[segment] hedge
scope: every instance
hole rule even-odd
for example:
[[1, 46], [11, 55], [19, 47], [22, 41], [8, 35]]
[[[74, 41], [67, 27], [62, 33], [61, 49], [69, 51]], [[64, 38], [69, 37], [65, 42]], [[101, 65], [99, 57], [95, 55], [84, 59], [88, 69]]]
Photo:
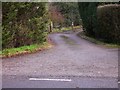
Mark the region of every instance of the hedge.
[[101, 38], [105, 41], [107, 42], [118, 43], [120, 44], [120, 5], [116, 4], [110, 4], [108, 5], [98, 6], [97, 10], [98, 24], [99, 29], [97, 29], [98, 35], [96, 35], [100, 37], [98, 38]]
[[46, 33], [45, 33], [47, 22], [47, 14], [46, 3], [41, 3], [43, 2], [38, 3], [30, 2], [3, 2], [2, 5], [2, 47], [3, 49], [10, 48], [19, 47], [21, 46], [34, 44], [39, 43], [44, 43], [42, 42], [46, 41]]
[[93, 2], [79, 2], [78, 5], [79, 5], [79, 9], [80, 15], [82, 19], [84, 30], [85, 31], [87, 35], [92, 36], [94, 37], [95, 35], [95, 31], [97, 27], [96, 23], [97, 25], [96, 19], [97, 19], [96, 15], [97, 7], [97, 3]]
[[[120, 44], [120, 5], [117, 3], [104, 3], [88, 2], [80, 2], [78, 3], [79, 7], [79, 11], [82, 19], [84, 30], [88, 36], [91, 36], [106, 42], [111, 43], [115, 43]], [[99, 6], [100, 5], [102, 6]]]

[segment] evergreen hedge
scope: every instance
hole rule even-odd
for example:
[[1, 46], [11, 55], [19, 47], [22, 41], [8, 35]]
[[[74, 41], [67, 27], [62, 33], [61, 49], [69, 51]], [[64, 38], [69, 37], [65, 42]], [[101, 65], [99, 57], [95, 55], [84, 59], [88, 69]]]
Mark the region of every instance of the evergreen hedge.
[[82, 19], [84, 30], [85, 31], [87, 35], [91, 36], [95, 36], [95, 31], [97, 22], [96, 24], [96, 15], [97, 7], [97, 3], [93, 2], [79, 2], [78, 5], [79, 5], [79, 9], [80, 15]]
[[45, 33], [47, 22], [47, 16], [46, 3], [41, 3], [43, 2], [38, 3], [30, 2], [3, 2], [2, 5], [2, 47], [3, 49], [8, 48], [20, 47], [21, 46], [33, 44], [38, 43], [43, 43], [46, 39], [46, 33]]
[[[85, 31], [87, 35], [91, 36], [104, 41], [107, 42], [111, 43], [115, 43], [120, 44], [120, 5], [117, 3], [106, 3], [108, 4], [104, 3], [90, 2], [80, 2], [78, 3], [79, 7], [79, 11], [82, 19], [84, 30]], [[99, 6], [100, 5], [102, 6]]]
[[116, 4], [111, 4], [107, 5], [99, 6], [97, 9], [97, 13], [99, 29], [97, 29], [98, 35], [100, 38], [104, 39], [104, 41], [109, 42], [116, 43], [120, 43], [120, 5]]

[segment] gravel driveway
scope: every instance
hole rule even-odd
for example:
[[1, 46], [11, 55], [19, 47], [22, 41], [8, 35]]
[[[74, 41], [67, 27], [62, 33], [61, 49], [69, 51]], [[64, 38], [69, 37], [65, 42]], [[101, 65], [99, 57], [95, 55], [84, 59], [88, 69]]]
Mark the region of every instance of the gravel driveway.
[[48, 50], [43, 51], [32, 54], [25, 55], [12, 58], [4, 59], [2, 60], [3, 78], [3, 87], [7, 87], [7, 84], [5, 84], [14, 78], [19, 76], [26, 77], [41, 77], [54, 76], [78, 77], [82, 77], [101, 78], [113, 78], [117, 79], [118, 73], [118, 50], [116, 49], [110, 49], [102, 47], [85, 40], [80, 38], [76, 36], [76, 33], [71, 32], [67, 32], [65, 33], [58, 33], [50, 34], [49, 36], [53, 41], [55, 44], [56, 45], [52, 48]]

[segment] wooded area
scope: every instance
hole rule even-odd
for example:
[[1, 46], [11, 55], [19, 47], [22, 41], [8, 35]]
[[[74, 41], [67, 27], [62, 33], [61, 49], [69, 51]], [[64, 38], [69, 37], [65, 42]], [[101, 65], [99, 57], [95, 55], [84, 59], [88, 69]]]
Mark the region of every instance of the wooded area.
[[46, 41], [46, 37], [49, 32], [48, 26], [49, 27], [50, 27], [52, 21], [54, 29], [56, 27], [62, 28], [60, 27], [68, 27], [72, 25], [73, 22], [74, 26], [83, 25], [86, 35], [105, 41], [105, 42], [114, 43], [120, 44], [120, 7], [119, 3], [96, 3], [88, 2], [70, 3], [66, 2], [66, 3], [59, 2], [54, 3], [32, 2], [3, 2], [2, 5], [2, 47], [3, 49], [8, 48], [14, 48], [22, 46], [34, 44], [38, 43], [42, 43]]

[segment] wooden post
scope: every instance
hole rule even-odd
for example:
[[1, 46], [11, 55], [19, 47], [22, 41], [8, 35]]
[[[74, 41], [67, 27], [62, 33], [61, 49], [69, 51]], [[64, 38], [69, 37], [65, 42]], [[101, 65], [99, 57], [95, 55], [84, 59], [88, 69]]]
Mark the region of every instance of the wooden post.
[[53, 28], [53, 25], [52, 20], [49, 25], [49, 32], [52, 32]]
[[74, 31], [74, 23], [72, 21], [72, 31]]

